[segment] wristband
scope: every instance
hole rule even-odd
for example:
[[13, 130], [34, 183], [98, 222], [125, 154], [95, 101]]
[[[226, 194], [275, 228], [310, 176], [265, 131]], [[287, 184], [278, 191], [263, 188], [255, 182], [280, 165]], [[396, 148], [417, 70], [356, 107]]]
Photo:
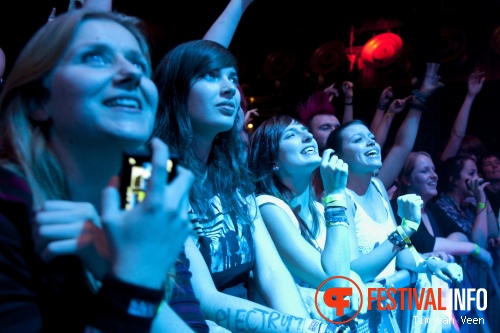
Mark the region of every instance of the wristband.
[[475, 244], [475, 248], [471, 254], [475, 257], [478, 257], [480, 252], [480, 248], [478, 244]]
[[486, 204], [482, 202], [478, 202], [477, 204], [477, 208], [482, 209], [486, 208]]
[[344, 105], [351, 106], [349, 105], [353, 105], [353, 102], [345, 102]]
[[392, 117], [395, 116], [395, 113], [391, 112], [387, 112], [384, 114], [388, 117]]
[[345, 211], [345, 208], [338, 207], [327, 207], [324, 214], [325, 221], [325, 225], [326, 227], [335, 226], [339, 223], [349, 225]]
[[414, 258], [416, 264], [418, 265], [418, 264], [421, 260], [421, 258], [419, 254], [411, 242], [410, 238], [407, 235], [404, 230], [402, 226], [398, 226], [396, 229], [396, 230], [401, 237], [412, 254], [412, 255]]
[[386, 111], [388, 107], [388, 104], [386, 103], [378, 103], [377, 107], [378, 109]]
[[326, 207], [340, 207], [347, 208], [346, 199], [346, 198], [345, 194], [329, 194], [331, 195], [327, 195], [324, 199], [323, 202]]
[[341, 226], [348, 228], [349, 225], [350, 224], [345, 221], [332, 221], [330, 220], [325, 222], [325, 225], [328, 229], [328, 227]]
[[402, 221], [402, 226], [405, 226], [409, 228], [414, 231], [414, 232], [418, 230], [419, 224], [413, 221], [403, 218]]

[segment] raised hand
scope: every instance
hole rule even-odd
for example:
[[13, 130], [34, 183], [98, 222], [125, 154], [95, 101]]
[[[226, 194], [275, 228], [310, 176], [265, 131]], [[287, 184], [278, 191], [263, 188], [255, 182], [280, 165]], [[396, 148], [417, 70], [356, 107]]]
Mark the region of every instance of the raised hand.
[[389, 107], [388, 112], [395, 114], [397, 114], [403, 111], [408, 101], [414, 97], [411, 95], [403, 99], [397, 99], [393, 100]]
[[343, 160], [338, 158], [338, 156], [334, 154], [334, 150], [330, 149], [326, 149], [323, 154], [322, 159], [320, 166], [320, 171], [326, 195], [327, 194], [345, 193], [345, 188], [347, 184], [348, 172], [348, 165]]
[[250, 123], [253, 121], [254, 117], [258, 117], [259, 115], [260, 114], [256, 111], [259, 109], [251, 109], [247, 111], [246, 110], [244, 117], [244, 127], [245, 127]]
[[161, 140], [154, 138], [151, 143], [153, 150], [152, 162], [153, 168], [152, 175], [148, 185], [145, 199], [131, 210], [127, 211], [120, 210], [120, 196], [115, 183], [105, 189], [102, 195], [102, 217], [103, 227], [109, 240], [111, 257], [113, 261], [113, 273], [118, 277], [128, 282], [148, 286], [152, 288], [159, 288], [167, 275], [169, 269], [176, 260], [192, 227], [187, 215], [188, 209], [189, 192], [194, 179], [193, 174], [188, 170], [178, 166], [178, 175], [170, 184], [166, 184], [167, 176], [166, 165], [168, 158], [168, 148]]
[[345, 100], [349, 102], [352, 102], [353, 96], [353, 83], [349, 81], [344, 81], [342, 84], [342, 90], [344, 94]]
[[[398, 209], [398, 216], [404, 219], [414, 222], [419, 225], [421, 221], [421, 209], [423, 206], [423, 201], [419, 195], [413, 194], [408, 194], [397, 197]], [[413, 228], [406, 228], [411, 229], [413, 233], [414, 232]]]
[[419, 91], [425, 99], [429, 97], [436, 92], [440, 88], [444, 87], [444, 83], [440, 82], [440, 77], [438, 73], [440, 66], [440, 64], [436, 63], [427, 63], [426, 72], [421, 86]]
[[338, 97], [339, 95], [338, 89], [335, 88], [335, 83], [333, 83], [333, 84], [327, 87], [323, 90], [328, 95], [330, 103], [332, 101], [333, 97]]
[[471, 96], [475, 96], [481, 91], [484, 81], [485, 81], [484, 72], [475, 71], [469, 75], [468, 82], [468, 92], [467, 94]]
[[389, 103], [393, 97], [393, 95], [392, 86], [387, 86], [382, 92], [379, 99], [378, 106], [380, 109], [385, 110], [386, 110]]

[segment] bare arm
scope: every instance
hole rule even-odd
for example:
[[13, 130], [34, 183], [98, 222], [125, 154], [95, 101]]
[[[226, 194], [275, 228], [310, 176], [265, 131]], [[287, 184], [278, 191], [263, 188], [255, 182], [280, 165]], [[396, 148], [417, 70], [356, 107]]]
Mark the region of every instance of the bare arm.
[[[441, 237], [436, 237], [435, 240], [434, 251], [443, 251], [451, 255], [455, 255], [464, 256], [473, 255], [476, 250], [476, 244], [469, 242], [461, 242]], [[475, 257], [479, 260], [485, 263], [491, 268], [493, 264], [493, 259], [491, 255], [488, 251], [483, 248], [479, 247], [479, 253]]]
[[222, 13], [212, 25], [203, 37], [203, 39], [215, 41], [228, 48], [243, 14], [248, 7], [254, 0], [230, 0], [230, 1]]
[[395, 115], [402, 112], [404, 109], [408, 100], [412, 97], [411, 95], [403, 99], [397, 99], [393, 100], [389, 107], [388, 111], [385, 113], [383, 118], [380, 122], [378, 128], [374, 134], [377, 142], [383, 148], [385, 144], [387, 137]]
[[90, 9], [105, 11], [112, 11], [112, 0], [85, 0], [83, 3], [83, 8]]
[[[258, 290], [263, 298], [265, 298], [269, 306], [276, 310], [296, 316], [306, 318], [309, 316], [308, 312], [294, 281], [290, 273], [281, 259], [257, 208], [257, 217], [254, 221], [255, 259], [255, 263], [253, 271], [253, 276]], [[279, 276], [279, 282], [274, 279]]]
[[370, 132], [375, 133], [381, 122], [388, 107], [389, 107], [389, 103], [390, 101], [393, 97], [392, 87], [388, 86], [383, 90], [379, 99], [374, 117], [370, 125]]
[[354, 119], [353, 110], [353, 83], [348, 81], [344, 81], [342, 85], [342, 88], [344, 95], [345, 102], [344, 107], [344, 112], [343, 116], [342, 123], [345, 123], [349, 121]]
[[390, 188], [394, 180], [403, 167], [406, 158], [413, 148], [416, 138], [421, 117], [422, 109], [427, 108], [426, 104], [426, 100], [434, 94], [444, 85], [439, 81], [440, 77], [437, 75], [440, 65], [435, 63], [428, 63], [423, 83], [420, 88], [416, 93], [419, 96], [415, 96], [405, 119], [398, 130], [394, 143], [385, 159], [383, 164], [377, 177], [382, 181], [386, 189]]
[[456, 155], [458, 151], [463, 138], [464, 138], [472, 105], [475, 98], [482, 88], [484, 80], [485, 80], [483, 72], [473, 72], [468, 79], [468, 92], [458, 113], [452, 128], [451, 133], [446, 146], [442, 154], [441, 159], [443, 161], [451, 157]]
[[216, 288], [204, 260], [191, 238], [186, 241], [186, 254], [191, 262], [192, 284], [196, 295], [200, 302], [202, 310], [207, 320], [211, 320], [215, 322], [219, 325], [234, 332], [244, 332], [277, 333], [285, 331], [295, 333], [301, 333], [308, 332], [307, 327], [312, 321], [309, 316], [299, 317], [283, 313], [251, 301], [219, 292]]
[[395, 140], [383, 162], [383, 164], [377, 177], [382, 181], [386, 189], [390, 188], [403, 166], [407, 156], [411, 151], [417, 136], [420, 121], [422, 112], [419, 110], [414, 108], [410, 108], [406, 117], [397, 132]]

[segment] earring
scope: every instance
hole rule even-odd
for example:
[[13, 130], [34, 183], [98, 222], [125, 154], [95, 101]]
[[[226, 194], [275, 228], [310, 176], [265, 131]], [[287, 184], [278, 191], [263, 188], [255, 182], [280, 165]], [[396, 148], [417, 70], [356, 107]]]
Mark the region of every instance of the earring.
[[279, 170], [279, 166], [275, 166], [277, 165], [273, 166], [272, 170], [276, 172], [277, 171]]

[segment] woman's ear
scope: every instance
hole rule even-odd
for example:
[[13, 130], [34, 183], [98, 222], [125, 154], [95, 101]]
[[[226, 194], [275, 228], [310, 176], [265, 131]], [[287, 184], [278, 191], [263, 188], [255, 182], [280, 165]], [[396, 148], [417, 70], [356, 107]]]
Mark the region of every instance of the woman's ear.
[[410, 182], [406, 176], [402, 176], [401, 179], [402, 184], [408, 187], [411, 185]]
[[455, 186], [457, 185], [458, 179], [457, 180], [454, 176], [450, 176], [449, 179], [450, 184], [454, 185]]

